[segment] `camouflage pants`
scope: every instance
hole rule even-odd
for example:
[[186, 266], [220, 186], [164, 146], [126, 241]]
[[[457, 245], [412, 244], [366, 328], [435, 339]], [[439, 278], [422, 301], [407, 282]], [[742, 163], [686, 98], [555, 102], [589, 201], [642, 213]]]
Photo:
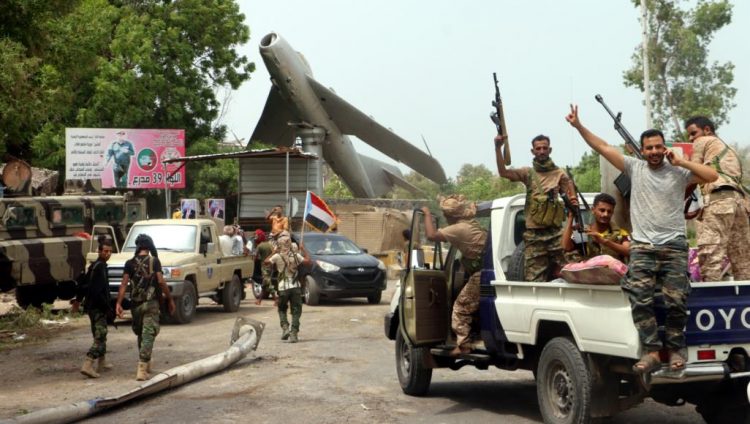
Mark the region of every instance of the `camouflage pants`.
[[289, 322], [287, 316], [287, 310], [290, 306], [292, 319], [291, 326], [291, 333], [298, 333], [300, 325], [300, 319], [302, 312], [302, 297], [301, 288], [297, 287], [279, 291], [278, 311], [280, 320], [280, 324], [283, 329], [289, 328]]
[[663, 245], [654, 245], [633, 241], [630, 250], [630, 259], [628, 272], [621, 282], [623, 290], [628, 294], [631, 305], [633, 320], [644, 349], [648, 351], [660, 350], [663, 346], [657, 331], [657, 324], [654, 312], [654, 293], [660, 287], [667, 310], [666, 319], [664, 324], [665, 332], [664, 345], [671, 349], [680, 349], [685, 347], [684, 329], [687, 322], [687, 298], [690, 292], [690, 286], [687, 276], [687, 264], [688, 248], [686, 240], [682, 237]]
[[523, 237], [525, 244], [524, 256], [525, 262], [525, 281], [534, 282], [538, 282], [551, 281], [555, 273], [563, 266], [567, 263], [563, 254], [561, 228], [552, 227], [554, 228], [532, 229], [528, 229], [524, 232]]
[[160, 312], [159, 303], [156, 299], [138, 304], [133, 303], [132, 314], [132, 328], [137, 337], [140, 361], [147, 362], [151, 361], [151, 356], [155, 340], [160, 330], [159, 316]]
[[263, 264], [261, 268], [262, 278], [262, 288], [264, 293], [268, 293], [273, 297], [277, 297], [278, 293], [277, 285], [273, 284], [272, 275], [273, 270], [271, 265], [267, 265]]
[[457, 346], [462, 346], [469, 342], [469, 338], [473, 317], [479, 308], [480, 292], [480, 278], [481, 272], [475, 272], [470, 278], [457, 297], [453, 305], [452, 320], [452, 328], [457, 337]]
[[722, 281], [722, 262], [725, 256], [729, 258], [732, 268], [732, 274], [735, 280], [746, 280], [750, 279], [750, 235], [750, 223], [742, 201], [741, 193], [728, 192], [735, 197], [723, 198], [711, 201], [703, 210], [702, 219], [696, 222], [698, 253], [699, 262], [703, 281]]
[[106, 312], [96, 309], [90, 309], [88, 313], [93, 338], [93, 342], [87, 354], [87, 356], [93, 359], [96, 359], [106, 354], [106, 342], [108, 330], [107, 325]]

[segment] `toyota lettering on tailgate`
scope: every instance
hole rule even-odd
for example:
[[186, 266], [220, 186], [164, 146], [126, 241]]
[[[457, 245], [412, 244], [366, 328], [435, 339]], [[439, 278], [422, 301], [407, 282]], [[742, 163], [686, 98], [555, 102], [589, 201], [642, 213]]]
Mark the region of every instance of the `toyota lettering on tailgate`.
[[688, 299], [688, 321], [686, 329], [687, 345], [745, 344], [750, 343], [750, 287], [742, 283], [734, 284], [727, 281], [726, 285], [702, 284], [693, 284], [693, 289]]

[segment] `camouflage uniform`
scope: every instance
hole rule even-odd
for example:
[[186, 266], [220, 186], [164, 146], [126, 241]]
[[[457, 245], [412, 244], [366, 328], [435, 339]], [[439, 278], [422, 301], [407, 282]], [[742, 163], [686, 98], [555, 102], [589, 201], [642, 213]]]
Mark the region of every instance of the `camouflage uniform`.
[[278, 294], [277, 285], [273, 284], [272, 276], [273, 270], [271, 265], [264, 264], [264, 260], [271, 255], [273, 247], [270, 241], [263, 241], [258, 245], [257, 250], [258, 259], [261, 267], [263, 293], [269, 293], [273, 298]]
[[445, 216], [457, 222], [437, 231], [453, 246], [461, 252], [464, 271], [471, 276], [466, 285], [462, 288], [453, 305], [451, 326], [457, 337], [457, 347], [465, 347], [470, 341], [471, 323], [479, 307], [480, 289], [480, 280], [483, 254], [487, 237], [487, 233], [476, 220], [472, 219], [476, 213], [476, 206], [472, 203], [466, 203], [464, 197], [460, 195], [446, 198], [440, 198], [440, 206]]
[[687, 322], [687, 299], [691, 288], [685, 272], [687, 268], [688, 246], [685, 237], [680, 237], [662, 245], [654, 245], [635, 241], [631, 243], [629, 268], [626, 276], [622, 281], [622, 288], [628, 294], [631, 304], [633, 320], [646, 351], [658, 351], [663, 347], [658, 335], [656, 320], [653, 309], [653, 300], [656, 287], [659, 281], [667, 310], [664, 345], [671, 349], [679, 349], [685, 346], [684, 328]]
[[507, 170], [509, 180], [522, 182], [527, 188], [527, 195], [525, 207], [525, 218], [526, 230], [523, 235], [525, 244], [524, 257], [525, 281], [531, 281], [542, 282], [551, 280], [555, 271], [567, 263], [564, 256], [561, 242], [562, 232], [562, 225], [543, 226], [534, 221], [530, 212], [531, 203], [530, 199], [533, 194], [546, 193], [551, 193], [554, 199], [561, 193], [565, 193], [573, 204], [577, 206], [577, 196], [571, 180], [563, 170], [556, 167], [552, 161], [548, 159], [545, 163], [534, 162], [534, 169], [527, 167]]
[[719, 173], [719, 179], [702, 187], [705, 204], [701, 217], [696, 223], [698, 255], [703, 281], [718, 281], [722, 279], [723, 261], [726, 255], [730, 260], [734, 280], [750, 280], [750, 224], [748, 220], [747, 199], [740, 184], [742, 173], [740, 161], [735, 151], [718, 138], [713, 136], [705, 136], [695, 139], [691, 161], [714, 166]]
[[95, 359], [102, 357], [106, 354], [106, 342], [108, 333], [106, 312], [98, 309], [92, 309], [87, 312], [90, 320], [90, 325], [93, 338], [93, 342], [87, 354], [88, 357]]
[[[586, 241], [586, 252], [587, 256], [584, 258], [583, 256], [577, 249], [569, 252], [565, 252], [565, 258], [569, 263], [574, 262], [580, 262], [584, 260], [590, 259], [596, 256], [604, 255], [608, 255], [623, 262], [626, 258], [621, 255], [613, 249], [595, 242], [591, 239]], [[620, 244], [629, 241], [629, 233], [625, 230], [610, 224], [609, 228], [605, 232], [600, 234], [601, 238]]]
[[83, 281], [80, 282], [76, 299], [79, 303], [83, 300], [84, 307], [89, 317], [93, 342], [87, 354], [88, 358], [97, 359], [106, 354], [106, 342], [108, 330], [107, 325], [107, 313], [110, 309], [109, 298], [108, 273], [106, 262], [98, 258], [90, 267]]
[[292, 338], [292, 341], [296, 341], [297, 333], [299, 332], [302, 309], [302, 296], [300, 284], [298, 276], [298, 268], [304, 260], [304, 257], [292, 248], [292, 243], [288, 234], [278, 237], [278, 244], [280, 252], [271, 255], [268, 261], [275, 265], [278, 271], [279, 297], [278, 307], [278, 312], [280, 320], [280, 325], [286, 334], [290, 327], [287, 315], [287, 311], [290, 305], [292, 318], [290, 334]]
[[[160, 293], [160, 289], [156, 280], [156, 274], [163, 272], [158, 258], [147, 255], [139, 255], [126, 263], [124, 272], [130, 277], [132, 306], [131, 310], [132, 318], [132, 330], [137, 336], [140, 362], [150, 362], [155, 340], [160, 330], [160, 307], [158, 299]], [[142, 275], [146, 275], [149, 282], [142, 286], [138, 284]], [[143, 262], [142, 268], [138, 269], [141, 262]], [[150, 261], [150, 265], [145, 262]]]

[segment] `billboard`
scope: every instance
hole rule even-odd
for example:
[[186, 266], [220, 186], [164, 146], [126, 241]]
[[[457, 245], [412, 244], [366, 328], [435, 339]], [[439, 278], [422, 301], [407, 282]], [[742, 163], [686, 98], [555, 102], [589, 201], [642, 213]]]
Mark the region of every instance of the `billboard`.
[[[185, 155], [185, 137], [184, 130], [166, 129], [111, 129], [89, 128], [66, 128], [65, 136], [66, 144], [66, 179], [101, 179], [103, 188], [153, 189], [163, 189], [165, 185], [165, 168], [160, 161]], [[167, 181], [168, 188], [185, 188], [185, 171], [184, 167]], [[179, 164], [167, 164], [167, 170], [170, 175], [178, 168]]]

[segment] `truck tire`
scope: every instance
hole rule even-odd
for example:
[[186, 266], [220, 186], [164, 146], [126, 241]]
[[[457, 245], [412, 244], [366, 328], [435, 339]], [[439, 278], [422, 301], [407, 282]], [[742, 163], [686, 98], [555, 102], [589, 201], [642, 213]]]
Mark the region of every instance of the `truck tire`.
[[408, 395], [415, 396], [422, 396], [428, 393], [432, 375], [432, 369], [425, 366], [423, 362], [424, 355], [430, 354], [426, 348], [411, 347], [406, 343], [400, 330], [401, 329], [397, 329], [395, 348], [395, 356], [398, 379], [403, 392]]
[[305, 284], [303, 290], [303, 296], [305, 304], [312, 306], [319, 304], [320, 300], [320, 293], [318, 284], [312, 276], [308, 274], [305, 277]]
[[235, 312], [239, 309], [242, 298], [242, 287], [240, 277], [236, 274], [234, 274], [230, 282], [227, 283], [222, 290], [222, 297], [221, 297], [223, 308], [225, 312]]
[[524, 256], [525, 242], [521, 241], [523, 242], [519, 243], [511, 256], [506, 277], [510, 281], [524, 281], [525, 277], [525, 260]]
[[367, 296], [368, 303], [371, 304], [378, 304], [381, 302], [382, 298], [382, 291], [378, 290], [378, 291]]
[[558, 337], [549, 341], [542, 351], [539, 361], [537, 372], [537, 392], [540, 412], [545, 423], [574, 424], [587, 424], [593, 422], [590, 415], [592, 403], [592, 379], [584, 357], [573, 341], [566, 337]]
[[197, 297], [195, 287], [191, 281], [185, 279], [184, 284], [183, 294], [175, 299], [175, 312], [170, 321], [177, 324], [186, 324], [192, 321], [196, 313]]

